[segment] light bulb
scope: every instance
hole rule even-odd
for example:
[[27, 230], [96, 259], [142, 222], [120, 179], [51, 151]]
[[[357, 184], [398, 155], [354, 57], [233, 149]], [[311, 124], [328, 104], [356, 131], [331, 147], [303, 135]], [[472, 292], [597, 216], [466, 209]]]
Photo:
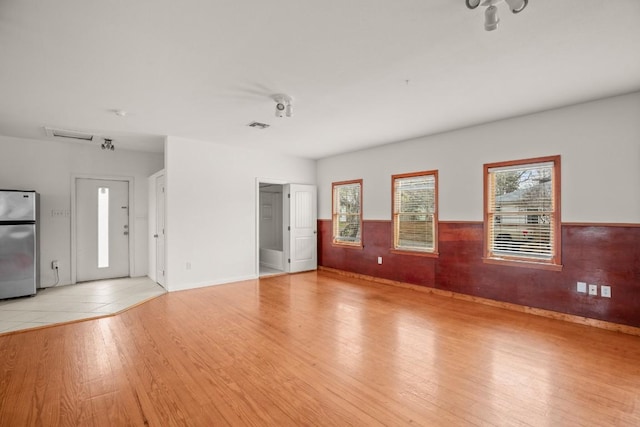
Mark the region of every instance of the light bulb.
[[499, 21], [500, 21], [497, 15], [498, 10], [496, 6], [492, 5], [486, 9], [485, 14], [485, 31], [492, 31], [497, 29]]

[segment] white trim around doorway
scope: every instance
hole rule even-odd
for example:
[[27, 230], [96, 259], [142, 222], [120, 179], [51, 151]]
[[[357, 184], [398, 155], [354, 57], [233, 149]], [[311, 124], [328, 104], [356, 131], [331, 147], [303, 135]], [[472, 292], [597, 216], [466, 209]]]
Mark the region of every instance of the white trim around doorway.
[[128, 182], [129, 186], [128, 196], [129, 202], [128, 217], [129, 215], [129, 277], [133, 277], [135, 269], [135, 246], [134, 242], [135, 238], [135, 209], [134, 196], [135, 192], [134, 183], [135, 179], [131, 176], [117, 176], [101, 175], [79, 174], [72, 174], [71, 179], [71, 253], [70, 262], [71, 284], [77, 284], [76, 259], [77, 255], [76, 240], [76, 222], [77, 218], [76, 207], [76, 183], [77, 179], [89, 179], [102, 180], [123, 181]]
[[[260, 278], [260, 184], [286, 185], [290, 183], [287, 181], [269, 178], [264, 178], [256, 177], [255, 192], [255, 207], [256, 211], [255, 216], [256, 225], [255, 248], [255, 277]], [[283, 273], [288, 273], [288, 264], [284, 265]], [[285, 226], [283, 226], [283, 240], [285, 235], [287, 235]], [[285, 196], [283, 194], [283, 201]]]

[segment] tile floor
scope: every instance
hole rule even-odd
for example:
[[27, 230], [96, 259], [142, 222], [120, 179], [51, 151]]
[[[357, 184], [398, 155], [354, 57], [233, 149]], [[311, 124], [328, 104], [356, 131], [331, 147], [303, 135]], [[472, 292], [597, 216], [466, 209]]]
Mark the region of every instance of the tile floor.
[[261, 277], [265, 277], [267, 276], [284, 274], [285, 272], [284, 271], [265, 266], [261, 264], [260, 265], [259, 276]]
[[0, 300], [0, 335], [7, 332], [94, 317], [98, 317], [115, 313], [146, 300], [160, 295], [166, 292], [164, 288], [157, 284], [147, 277], [138, 277], [98, 281], [38, 290], [36, 296], [4, 300]]

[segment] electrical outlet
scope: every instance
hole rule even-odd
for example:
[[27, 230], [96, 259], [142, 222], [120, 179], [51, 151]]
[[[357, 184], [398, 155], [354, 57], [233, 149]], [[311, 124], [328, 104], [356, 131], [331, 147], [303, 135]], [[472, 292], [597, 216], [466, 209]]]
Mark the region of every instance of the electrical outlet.
[[601, 296], [607, 298], [611, 298], [611, 287], [608, 285], [601, 285]]
[[378, 264], [381, 265], [383, 262], [383, 260], [381, 256], [380, 255], [377, 259]]
[[594, 284], [589, 284], [588, 287], [588, 294], [591, 295], [597, 296], [598, 294], [598, 285]]
[[582, 293], [587, 293], [587, 284], [584, 282], [577, 282], [577, 292]]
[[57, 260], [53, 260], [55, 261], [52, 261], [51, 265], [51, 269], [55, 270], [59, 269], [59, 262]]

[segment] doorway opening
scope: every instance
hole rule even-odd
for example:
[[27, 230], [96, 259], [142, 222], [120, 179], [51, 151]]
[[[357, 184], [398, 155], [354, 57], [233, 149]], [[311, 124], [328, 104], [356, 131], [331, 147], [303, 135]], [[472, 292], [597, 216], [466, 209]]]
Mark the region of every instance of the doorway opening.
[[259, 233], [258, 240], [259, 276], [262, 277], [273, 275], [282, 274], [286, 272], [284, 248], [284, 217], [283, 184], [269, 183], [259, 182], [258, 220], [258, 225]]
[[315, 185], [295, 184], [279, 181], [257, 179], [256, 205], [256, 214], [257, 242], [256, 248], [257, 272], [258, 277], [288, 273], [294, 273], [313, 270], [317, 269], [317, 190]]

